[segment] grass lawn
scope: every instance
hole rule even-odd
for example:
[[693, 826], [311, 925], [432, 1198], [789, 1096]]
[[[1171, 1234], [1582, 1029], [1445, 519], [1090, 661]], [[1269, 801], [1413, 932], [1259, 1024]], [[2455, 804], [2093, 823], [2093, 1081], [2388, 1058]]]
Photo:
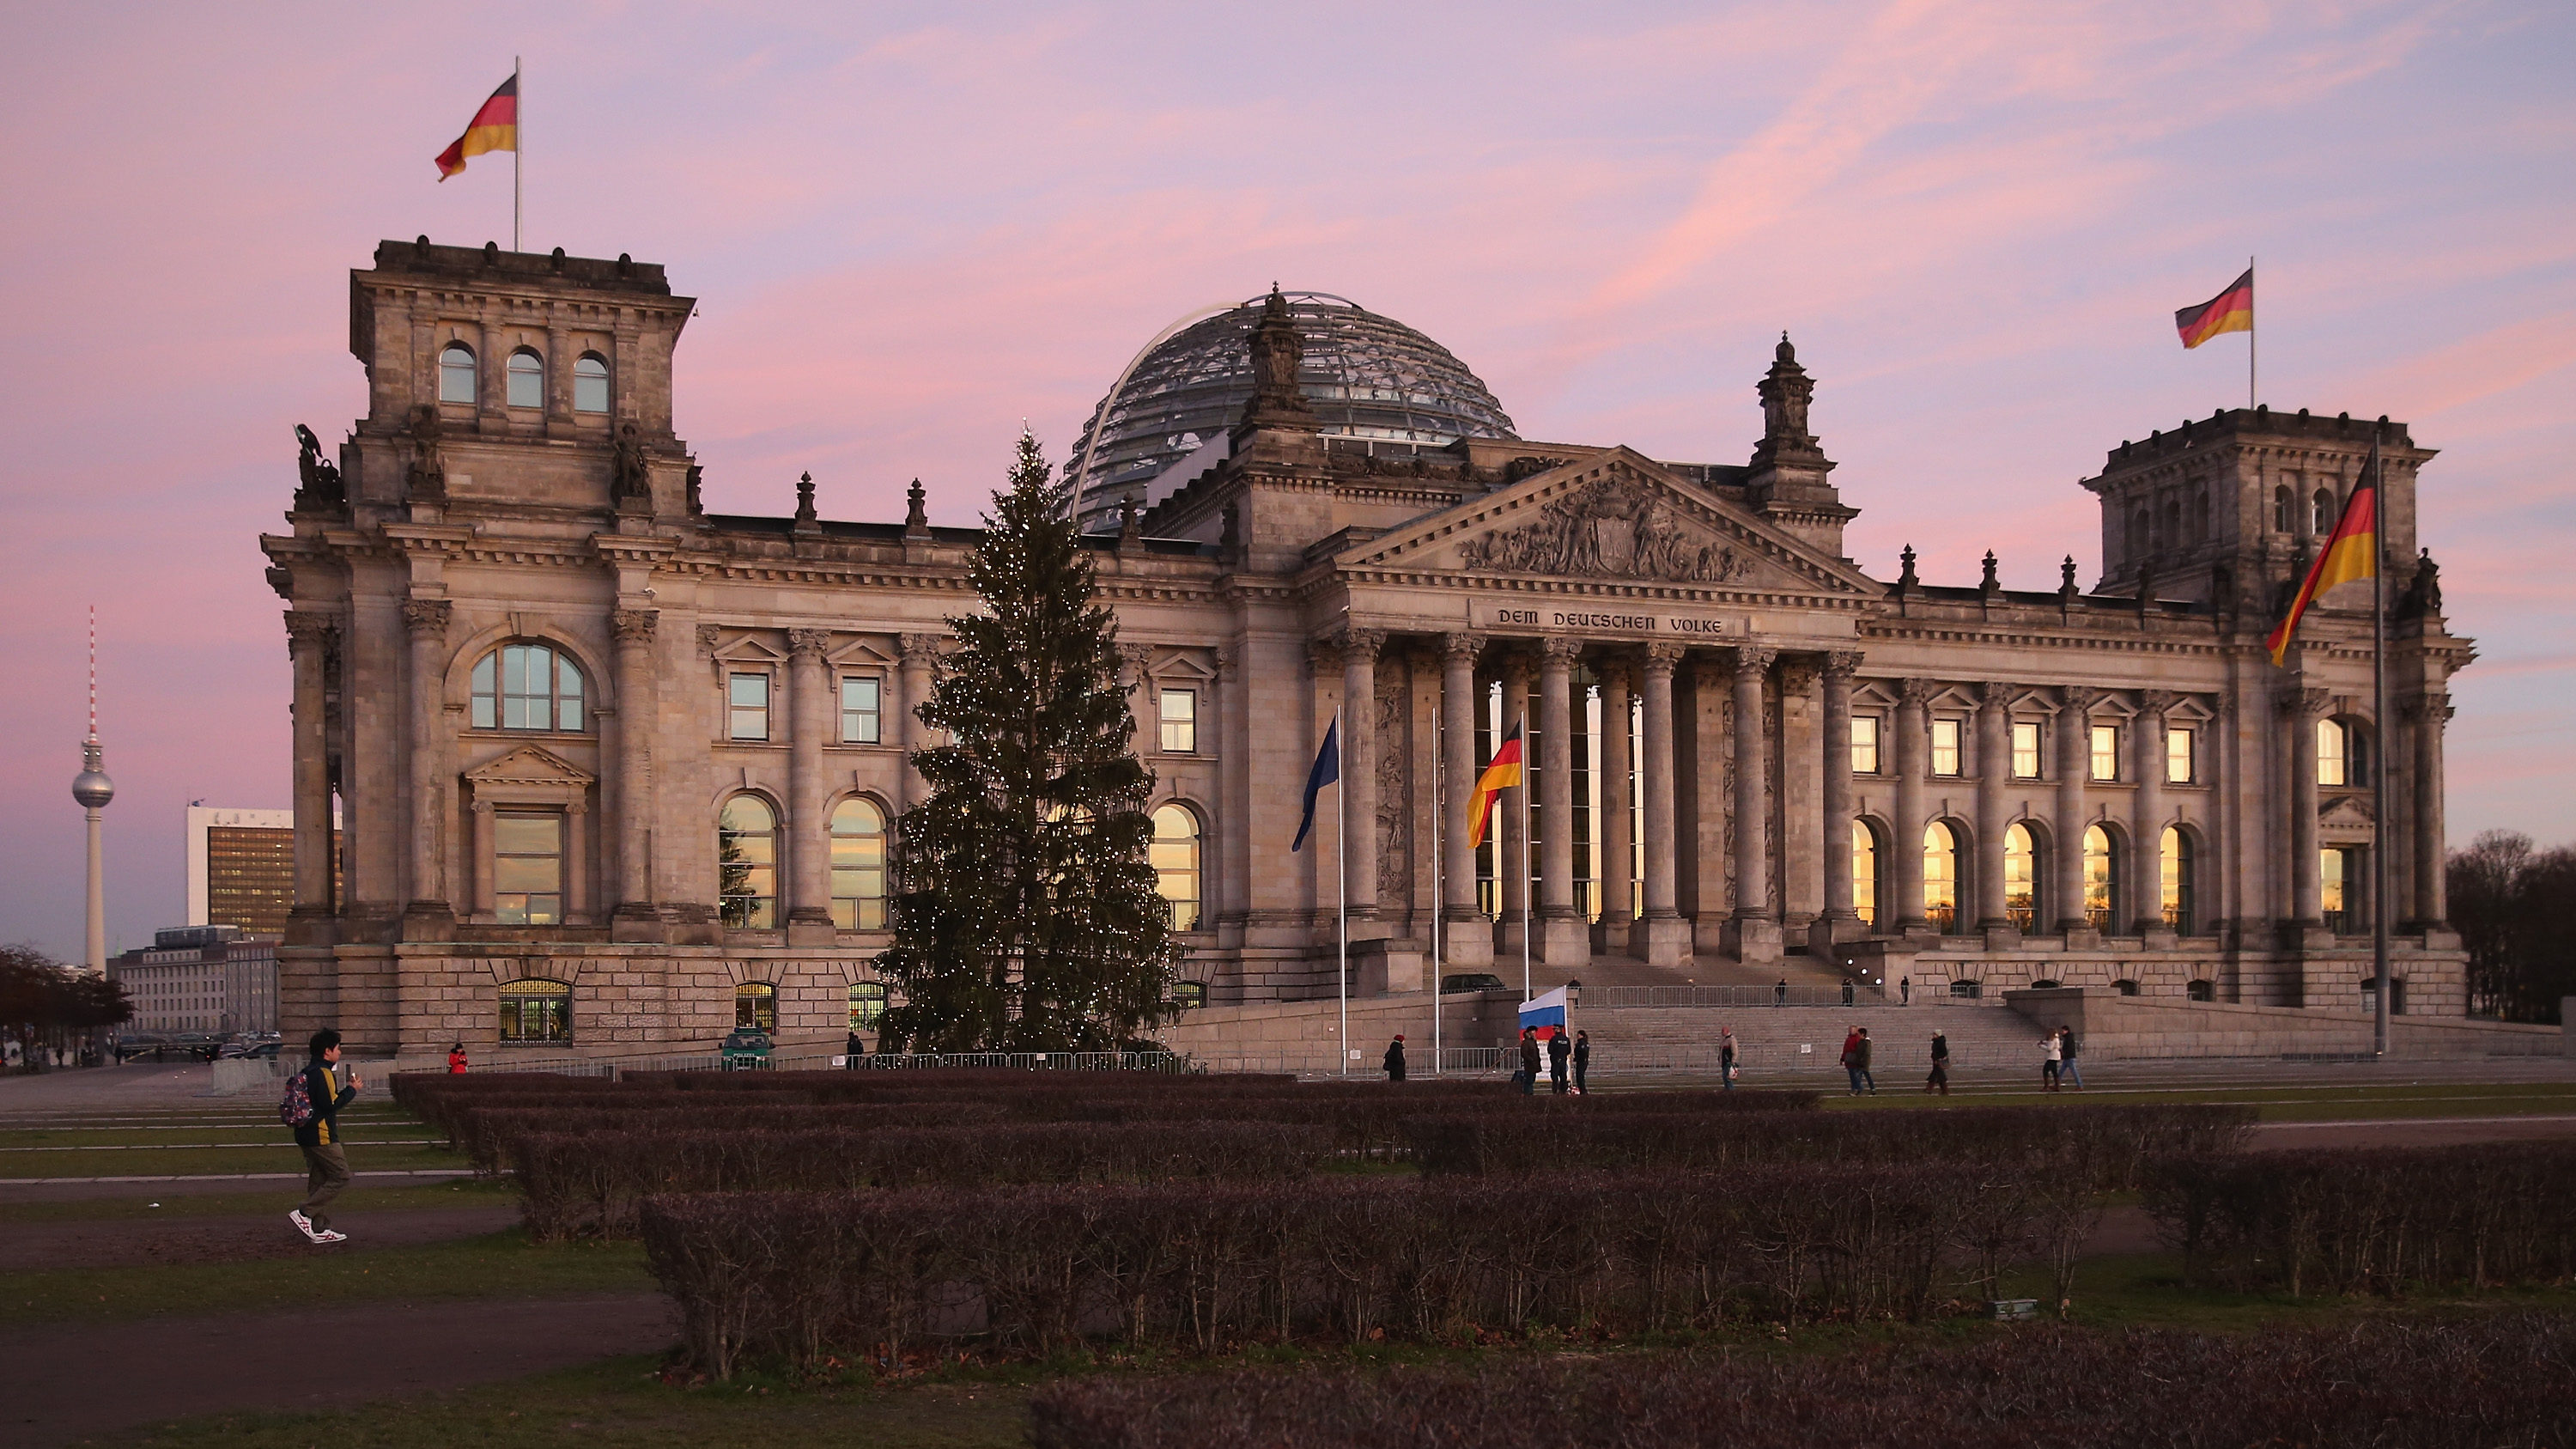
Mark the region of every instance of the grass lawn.
[[[172, 1109], [158, 1122], [121, 1118], [114, 1122], [0, 1128], [0, 1181], [16, 1178], [190, 1175], [287, 1172], [301, 1174], [305, 1167], [288, 1131], [266, 1112], [228, 1120], [190, 1109]], [[385, 1105], [341, 1114], [351, 1168], [356, 1171], [460, 1168], [468, 1164], [444, 1147], [442, 1138], [409, 1116]]]
[[[301, 1182], [238, 1192], [162, 1196], [155, 1184], [100, 1184], [100, 1191], [114, 1195], [60, 1201], [0, 1202], [0, 1224], [114, 1220], [144, 1220], [283, 1215], [306, 1195]], [[495, 1180], [460, 1179], [441, 1181], [361, 1181], [334, 1209], [340, 1212], [473, 1206], [516, 1206], [518, 1196], [507, 1184]]]

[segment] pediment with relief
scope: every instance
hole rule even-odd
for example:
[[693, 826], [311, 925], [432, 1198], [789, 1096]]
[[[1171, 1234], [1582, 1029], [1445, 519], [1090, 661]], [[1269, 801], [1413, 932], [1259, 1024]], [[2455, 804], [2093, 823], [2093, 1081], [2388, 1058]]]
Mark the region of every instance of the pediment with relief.
[[549, 751], [535, 745], [523, 745], [467, 771], [464, 778], [476, 786], [551, 786], [588, 787], [596, 778]]
[[1338, 560], [1345, 566], [1418, 568], [1708, 586], [1736, 590], [1853, 594], [1876, 591], [1855, 569], [1822, 556], [1750, 515], [1690, 486], [1631, 451], [1624, 449], [1567, 464], [1347, 550]]

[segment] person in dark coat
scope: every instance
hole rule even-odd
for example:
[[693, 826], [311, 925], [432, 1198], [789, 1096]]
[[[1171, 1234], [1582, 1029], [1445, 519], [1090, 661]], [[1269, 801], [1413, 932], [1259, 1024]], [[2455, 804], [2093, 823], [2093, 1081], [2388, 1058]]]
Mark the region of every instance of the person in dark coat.
[[1927, 1093], [1949, 1094], [1948, 1073], [1950, 1053], [1945, 1034], [1937, 1032], [1931, 1038], [1931, 1069], [1925, 1089]]
[[1571, 1054], [1573, 1076], [1573, 1090], [1578, 1096], [1586, 1092], [1586, 1077], [1591, 1049], [1588, 1039], [1588, 1032], [1577, 1031]]
[[1872, 1066], [1874, 1045], [1866, 1028], [1858, 1028], [1856, 1039], [1852, 1048], [1852, 1074], [1856, 1088], [1865, 1087], [1868, 1094], [1875, 1095], [1876, 1089]]
[[1785, 1000], [1788, 993], [1788, 984], [1784, 977], [1777, 981], [1774, 990], [1774, 1002], [1775, 1008], [1785, 1006]]
[[1392, 1039], [1383, 1056], [1382, 1067], [1391, 1083], [1399, 1083], [1406, 1080], [1405, 1038], [1399, 1033]]
[[1841, 991], [1841, 1003], [1846, 1006], [1854, 1005], [1855, 1001], [1855, 982], [1848, 976], [1843, 979]]
[[1524, 1096], [1533, 1095], [1535, 1082], [1541, 1067], [1541, 1050], [1535, 1035], [1535, 1028], [1524, 1027], [1519, 1045], [1520, 1067], [1516, 1082]]
[[2059, 1035], [2061, 1046], [2061, 1081], [2080, 1091], [2084, 1086], [2078, 1062], [2079, 1048], [2078, 1039], [2070, 1026], [2060, 1028]]
[[1560, 1027], [1549, 1039], [1546, 1046], [1553, 1093], [1561, 1095], [1568, 1091], [1571, 1041]]
[[1723, 1090], [1734, 1090], [1737, 1076], [1738, 1047], [1730, 1028], [1721, 1028], [1721, 1036], [1719, 1044], [1719, 1057]]
[[865, 1050], [863, 1041], [857, 1030], [853, 1029], [847, 1033], [845, 1048], [845, 1068], [849, 1070], [859, 1070]]
[[315, 1243], [338, 1243], [347, 1235], [329, 1229], [327, 1205], [348, 1186], [351, 1176], [336, 1125], [336, 1113], [354, 1099], [362, 1085], [354, 1068], [340, 1069], [341, 1033], [325, 1028], [310, 1038], [308, 1063], [301, 1074], [312, 1113], [310, 1119], [291, 1129], [308, 1168], [308, 1197], [289, 1214], [291, 1223]]

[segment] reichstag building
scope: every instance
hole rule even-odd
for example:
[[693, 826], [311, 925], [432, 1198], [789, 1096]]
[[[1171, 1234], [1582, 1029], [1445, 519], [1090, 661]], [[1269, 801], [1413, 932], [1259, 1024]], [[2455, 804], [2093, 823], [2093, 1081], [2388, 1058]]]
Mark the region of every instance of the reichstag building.
[[[1609, 957], [1634, 980], [1758, 981], [1818, 969], [1960, 998], [2049, 983], [2163, 998], [2359, 1010], [2369, 987], [2374, 842], [2385, 840], [2397, 933], [2391, 1003], [2409, 1014], [2463, 1014], [2462, 953], [2444, 921], [2443, 743], [2449, 674], [2470, 661], [2415, 543], [2416, 471], [2435, 455], [2392, 423], [2383, 504], [2392, 593], [2390, 718], [2374, 716], [2367, 587], [2330, 595], [2281, 669], [2261, 641], [2366, 460], [2373, 426], [2344, 416], [2233, 409], [2119, 442], [2083, 486], [2100, 500], [2100, 575], [2045, 593], [1918, 579], [1909, 553], [1892, 580], [1846, 557], [1844, 529], [1882, 479], [1843, 491], [1809, 415], [1816, 384], [1784, 335], [1770, 360], [1748, 359], [1738, 462], [1661, 461], [1619, 444], [1530, 441], [1470, 369], [1434, 340], [1338, 296], [1272, 292], [1169, 336], [1105, 396], [1066, 464], [1120, 628], [1140, 750], [1157, 778], [1154, 857], [1191, 954], [1181, 999], [1216, 1006], [1332, 998], [1343, 900], [1363, 994], [1428, 993], [1435, 931], [1445, 969], [1516, 973], [1524, 952], [1557, 982]], [[922, 786], [907, 764], [978, 533], [928, 524], [919, 483], [901, 521], [826, 520], [809, 481], [781, 516], [710, 514], [674, 415], [673, 356], [692, 308], [654, 264], [440, 246], [388, 240], [351, 280], [351, 348], [366, 372], [368, 407], [335, 450], [310, 435], [286, 532], [263, 537], [293, 659], [295, 894], [282, 973], [285, 1028], [334, 1023], [364, 1050], [702, 1048], [739, 1021], [835, 1043], [884, 1001], [869, 962], [887, 944], [888, 832]], [[1474, 850], [1456, 819], [1497, 737], [1525, 718], [1532, 770]], [[1306, 767], [1338, 712], [1349, 828], [1291, 855]], [[2386, 768], [2391, 819], [2375, 828], [2371, 783]]]

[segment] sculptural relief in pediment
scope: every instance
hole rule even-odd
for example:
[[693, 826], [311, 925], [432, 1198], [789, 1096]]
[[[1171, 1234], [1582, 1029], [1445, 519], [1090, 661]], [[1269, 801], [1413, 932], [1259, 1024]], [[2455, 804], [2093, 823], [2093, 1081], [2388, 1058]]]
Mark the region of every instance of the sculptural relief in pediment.
[[1756, 565], [1743, 549], [1686, 524], [1673, 504], [1660, 494], [1604, 477], [1547, 504], [1531, 522], [1464, 541], [1459, 547], [1458, 566], [1476, 571], [1647, 579], [1668, 582], [1730, 583], [1751, 577]]

